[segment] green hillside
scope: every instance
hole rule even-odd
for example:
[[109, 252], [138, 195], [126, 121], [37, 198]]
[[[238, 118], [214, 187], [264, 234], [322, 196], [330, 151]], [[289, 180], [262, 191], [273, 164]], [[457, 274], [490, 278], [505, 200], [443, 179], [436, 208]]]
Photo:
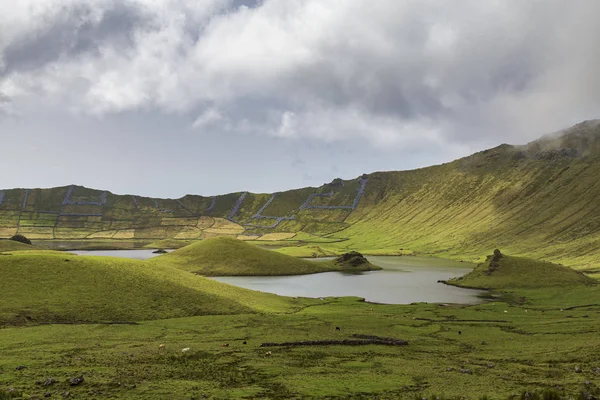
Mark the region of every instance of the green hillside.
[[[600, 121], [587, 121], [566, 130], [522, 146], [501, 145], [446, 164], [409, 171], [372, 173], [348, 180], [335, 179], [317, 188], [306, 188], [270, 194], [241, 192], [212, 197], [190, 195], [177, 199], [162, 199], [117, 195], [104, 191], [72, 186], [49, 189], [20, 189], [0, 190], [0, 238], [21, 233], [37, 242], [49, 241], [132, 242], [141, 246], [162, 239], [192, 240], [223, 236], [236, 237], [246, 240], [266, 240], [294, 248], [280, 252], [297, 255], [336, 254], [357, 250], [364, 254], [428, 254], [472, 261], [482, 261], [490, 248], [499, 247], [511, 254], [556, 262], [582, 270], [595, 271], [600, 261], [600, 186], [597, 180], [600, 169]], [[319, 251], [301, 250], [298, 246], [319, 246]]]
[[464, 287], [501, 290], [506, 289], [532, 289], [558, 287], [563, 288], [571, 288], [579, 286], [595, 286], [598, 282], [582, 273], [560, 265], [542, 261], [504, 255], [497, 251], [494, 255], [488, 256], [485, 262], [478, 265], [473, 271], [466, 275], [449, 281], [452, 284]]
[[332, 271], [354, 270], [359, 271], [381, 269], [371, 264], [360, 265], [355, 267], [331, 262], [313, 262], [264, 249], [237, 239], [225, 237], [219, 237], [202, 241], [150, 260], [160, 265], [169, 265], [188, 271], [207, 276], [235, 276], [286, 275], [298, 275]]
[[0, 254], [1, 252], [12, 251], [19, 251], [34, 250], [37, 248], [34, 246], [30, 245], [12, 240], [0, 240]]
[[286, 310], [293, 306], [293, 301], [273, 295], [255, 292], [223, 284], [167, 266], [132, 260], [103, 257], [88, 257], [65, 254], [50, 254], [36, 253], [31, 255], [21, 253], [13, 255], [0, 256], [0, 291], [2, 298], [0, 305], [0, 325], [30, 322], [42, 323], [96, 321], [136, 321], [200, 315], [250, 313], [261, 311], [279, 311]]

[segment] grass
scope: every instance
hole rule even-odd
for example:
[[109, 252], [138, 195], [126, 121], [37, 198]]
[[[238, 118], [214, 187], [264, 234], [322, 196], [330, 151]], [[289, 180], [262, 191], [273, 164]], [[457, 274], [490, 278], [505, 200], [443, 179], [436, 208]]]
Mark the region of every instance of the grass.
[[0, 253], [8, 251], [31, 250], [33, 250], [38, 249], [34, 246], [12, 240], [0, 240]]
[[552, 287], [571, 288], [584, 285], [591, 286], [598, 284], [596, 280], [587, 276], [582, 273], [560, 265], [548, 262], [534, 260], [526, 258], [503, 255], [495, 262], [493, 256], [489, 256], [486, 262], [480, 264], [470, 273], [449, 282], [458, 286], [501, 290], [518, 288], [531, 289], [548, 288]]
[[[480, 266], [464, 281], [499, 288], [494, 300], [470, 306], [432, 304], [388, 305], [367, 303], [356, 298], [292, 299], [239, 289], [171, 267], [170, 263], [76, 256], [67, 253], [18, 251], [0, 258], [0, 320], [5, 325], [0, 331], [0, 398], [42, 398], [47, 391], [55, 398], [68, 390], [73, 398], [187, 399], [194, 398], [296, 398], [360, 399], [371, 398], [418, 399], [587, 399], [600, 391], [600, 287], [581, 274], [561, 266], [504, 255], [490, 276], [484, 273], [489, 264]], [[352, 339], [356, 334], [405, 339], [409, 346], [343, 345], [261, 348], [261, 343]], [[205, 240], [174, 252], [188, 252], [201, 244], [213, 246], [222, 253], [236, 251], [237, 244], [250, 245], [234, 239]], [[86, 383], [71, 388], [68, 378], [83, 375]], [[57, 382], [48, 388], [36, 383], [53, 377]], [[97, 323], [130, 320], [134, 325]], [[169, 260], [165, 255], [153, 260]]]
[[[58, 394], [68, 390], [77, 398], [113, 397], [138, 399], [241, 398], [297, 398], [362, 399], [366, 398], [423, 399], [479, 399], [538, 398], [520, 396], [526, 393], [554, 392], [575, 398], [584, 390], [595, 394], [600, 377], [594, 370], [600, 366], [599, 306], [590, 306], [565, 312], [547, 307], [541, 301], [528, 306], [499, 302], [467, 307], [426, 304], [412, 305], [375, 305], [349, 298], [329, 299], [289, 313], [217, 315], [142, 322], [138, 325], [59, 325], [0, 329], [0, 387], [12, 388], [32, 396], [42, 396], [47, 391]], [[322, 346], [270, 348], [270, 356], [260, 343], [350, 338], [357, 333], [408, 339], [409, 346]], [[78, 387], [69, 387], [65, 380], [81, 374], [85, 375], [86, 383]], [[44, 388], [34, 382], [51, 376], [58, 381], [52, 388]], [[26, 370], [14, 371], [17, 365], [27, 366]], [[564, 306], [576, 304], [576, 300], [566, 301]], [[164, 351], [158, 349], [159, 344], [167, 345]], [[191, 348], [188, 353], [181, 353], [182, 348]]]
[[[152, 259], [153, 264], [173, 266], [191, 272], [207, 276], [230, 276], [237, 275], [246, 276], [269, 275], [297, 275], [331, 271], [349, 270], [349, 268], [330, 262], [313, 262], [266, 250], [235, 238], [220, 237], [213, 239], [208, 239], [185, 247], [168, 254]], [[358, 268], [352, 269], [358, 271], [373, 269], [378, 269], [378, 267], [366, 265]]]
[[281, 311], [294, 306], [294, 301], [272, 295], [259, 293], [223, 284], [167, 266], [139, 261], [105, 257], [88, 257], [48, 252], [27, 254], [19, 252], [0, 257], [0, 291], [2, 298], [0, 305], [0, 324], [111, 321], [133, 321], [210, 314], [230, 314], [263, 311]]

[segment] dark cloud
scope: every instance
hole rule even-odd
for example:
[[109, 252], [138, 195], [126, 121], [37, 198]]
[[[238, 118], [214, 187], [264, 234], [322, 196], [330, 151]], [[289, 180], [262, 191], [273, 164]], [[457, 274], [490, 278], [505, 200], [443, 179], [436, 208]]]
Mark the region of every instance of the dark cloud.
[[259, 7], [263, 1], [264, 0], [233, 0], [233, 8], [237, 8], [241, 6], [245, 6], [251, 8]]
[[112, 46], [126, 52], [133, 46], [133, 35], [136, 30], [143, 29], [149, 20], [144, 15], [144, 10], [124, 3], [112, 3], [110, 7], [101, 11], [101, 16], [97, 18], [94, 7], [90, 4], [75, 4], [62, 6], [56, 18], [47, 22], [47, 26], [39, 26], [34, 32], [17, 40], [4, 49], [4, 74], [39, 69], [62, 58], [67, 59], [87, 54], [98, 56], [101, 46]]

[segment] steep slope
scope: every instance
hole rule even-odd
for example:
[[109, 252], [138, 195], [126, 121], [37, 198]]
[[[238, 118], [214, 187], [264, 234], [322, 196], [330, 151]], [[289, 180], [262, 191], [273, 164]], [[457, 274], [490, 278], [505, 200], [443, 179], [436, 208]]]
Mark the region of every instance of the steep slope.
[[485, 255], [489, 248], [501, 247], [509, 253], [560, 262], [583, 269], [591, 269], [600, 262], [600, 183], [597, 179], [600, 168], [600, 124], [595, 122], [581, 124], [557, 137], [541, 139], [526, 146], [512, 146], [504, 145], [446, 164], [413, 171], [377, 173], [369, 176], [369, 186], [361, 205], [347, 220], [351, 227], [333, 236], [350, 239], [341, 245], [367, 252], [372, 249], [396, 247], [445, 256], [475, 260]]
[[151, 262], [161, 265], [170, 265], [188, 271], [207, 276], [230, 276], [237, 275], [241, 276], [294, 275], [308, 274], [331, 271], [355, 270], [356, 271], [375, 270], [380, 268], [370, 264], [356, 265], [349, 267], [341, 263], [325, 262], [313, 262], [266, 250], [240, 240], [226, 237], [208, 239], [185, 247], [168, 254], [152, 259]]
[[36, 322], [133, 321], [212, 314], [227, 314], [250, 313], [261, 311], [282, 311], [292, 308], [293, 300], [234, 287], [188, 273], [171, 267], [132, 260], [103, 257], [86, 257], [67, 254], [19, 254], [0, 257], [0, 291], [2, 298], [0, 305], [0, 325], [31, 321]]
[[493, 255], [488, 256], [485, 262], [480, 264], [471, 272], [464, 276], [450, 280], [449, 283], [459, 286], [465, 287], [489, 289], [531, 289], [555, 287], [569, 288], [579, 286], [595, 286], [598, 282], [582, 273], [558, 264], [518, 257], [503, 255], [498, 251]]
[[[600, 168], [600, 121], [587, 121], [564, 131], [544, 137], [525, 146], [502, 145], [446, 164], [410, 171], [373, 173], [351, 180], [336, 179], [318, 188], [306, 188], [271, 194], [236, 193], [212, 197], [188, 196], [175, 200], [122, 196], [76, 186], [50, 189], [22, 189], [0, 190], [0, 237], [20, 233], [33, 239], [63, 240], [152, 241], [169, 238], [189, 240], [225, 236], [256, 240], [275, 232], [282, 244], [319, 245], [325, 251], [337, 254], [353, 250], [368, 254], [395, 254], [407, 251], [471, 260], [482, 260], [490, 248], [501, 247], [509, 253], [559, 262], [583, 270], [597, 270], [600, 259], [600, 184], [597, 179]], [[305, 254], [296, 248], [291, 254]]]

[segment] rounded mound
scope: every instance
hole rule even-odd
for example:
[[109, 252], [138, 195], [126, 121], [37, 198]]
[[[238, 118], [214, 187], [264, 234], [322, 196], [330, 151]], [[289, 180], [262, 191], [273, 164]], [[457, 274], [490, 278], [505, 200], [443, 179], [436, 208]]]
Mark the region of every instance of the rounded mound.
[[38, 249], [35, 246], [8, 239], [4, 239], [0, 240], [0, 252], [10, 251], [33, 250]]
[[470, 273], [462, 277], [451, 280], [447, 283], [459, 286], [466, 287], [487, 289], [540, 288], [558, 286], [570, 286], [593, 285], [598, 284], [595, 280], [578, 271], [558, 264], [530, 259], [503, 255], [497, 250], [494, 255], [488, 257], [486, 262], [480, 264]]
[[152, 260], [152, 262], [170, 264], [181, 269], [207, 276], [259, 276], [282, 275], [297, 275], [340, 270], [344, 268], [329, 262], [316, 262], [300, 259], [262, 248], [234, 238], [220, 237], [201, 241]]
[[0, 256], [0, 291], [2, 298], [0, 305], [0, 325], [26, 323], [137, 321], [201, 315], [251, 313], [258, 311], [284, 311], [293, 304], [289, 299], [239, 288], [187, 273], [177, 269], [141, 261], [106, 257], [89, 257], [66, 254], [22, 254]]

